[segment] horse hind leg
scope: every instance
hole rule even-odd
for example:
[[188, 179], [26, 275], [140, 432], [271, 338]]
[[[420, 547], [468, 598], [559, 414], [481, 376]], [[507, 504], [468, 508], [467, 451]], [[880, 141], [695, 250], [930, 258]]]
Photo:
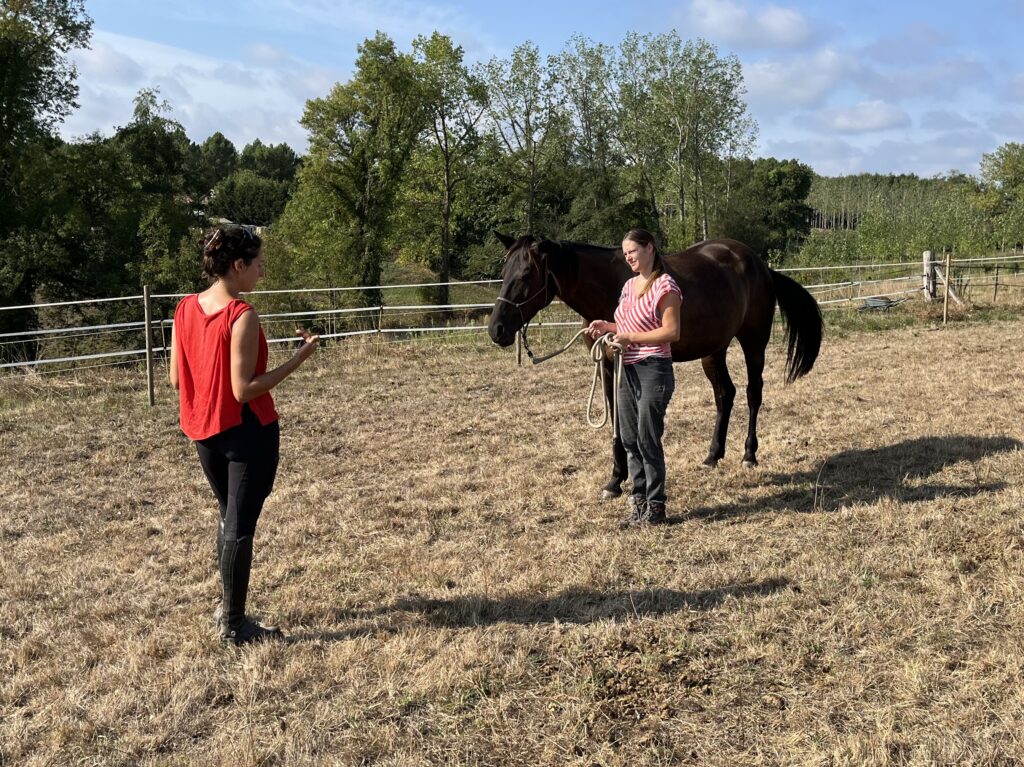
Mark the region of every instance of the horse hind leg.
[[748, 468], [753, 468], [758, 465], [756, 454], [759, 446], [757, 436], [757, 421], [762, 402], [763, 388], [763, 373], [765, 361], [765, 350], [767, 343], [767, 339], [743, 337], [739, 339], [744, 353], [747, 371], [747, 399], [749, 412], [748, 429], [742, 465]]
[[703, 464], [709, 467], [715, 467], [724, 456], [727, 432], [736, 393], [736, 389], [730, 377], [726, 363], [727, 347], [701, 360], [702, 368], [713, 389], [716, 407], [716, 419], [708, 455]]

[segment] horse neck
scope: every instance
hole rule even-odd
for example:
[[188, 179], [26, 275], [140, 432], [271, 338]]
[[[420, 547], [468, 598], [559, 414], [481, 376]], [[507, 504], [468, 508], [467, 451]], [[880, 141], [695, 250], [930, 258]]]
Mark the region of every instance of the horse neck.
[[563, 263], [571, 267], [555, 272], [561, 288], [560, 298], [587, 322], [597, 319], [612, 319], [624, 283], [632, 274], [625, 262], [618, 258], [614, 249], [575, 243], [562, 243]]

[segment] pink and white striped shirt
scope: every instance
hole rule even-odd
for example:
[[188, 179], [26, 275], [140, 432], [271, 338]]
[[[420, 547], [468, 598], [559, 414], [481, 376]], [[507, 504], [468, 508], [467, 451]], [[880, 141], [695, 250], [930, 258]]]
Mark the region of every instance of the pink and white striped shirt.
[[[658, 311], [658, 305], [662, 298], [671, 293], [683, 297], [675, 280], [669, 275], [663, 272], [654, 282], [646, 294], [638, 298], [635, 293], [643, 286], [644, 278], [640, 276], [628, 280], [623, 287], [614, 317], [618, 333], [638, 333], [651, 331], [660, 328], [662, 324]], [[623, 353], [623, 364], [633, 364], [649, 357], [671, 357], [670, 343], [660, 344], [630, 344]]]

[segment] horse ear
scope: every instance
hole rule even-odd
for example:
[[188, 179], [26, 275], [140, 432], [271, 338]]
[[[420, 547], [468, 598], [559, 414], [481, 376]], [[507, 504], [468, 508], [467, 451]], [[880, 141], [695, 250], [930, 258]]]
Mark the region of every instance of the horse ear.
[[557, 256], [560, 248], [557, 242], [550, 240], [546, 238], [537, 236], [535, 240], [529, 247], [529, 251], [534, 257], [538, 257], [542, 256], [547, 257]]
[[502, 234], [494, 230], [495, 237], [507, 248], [510, 248], [514, 244], [516, 240], [511, 236]]

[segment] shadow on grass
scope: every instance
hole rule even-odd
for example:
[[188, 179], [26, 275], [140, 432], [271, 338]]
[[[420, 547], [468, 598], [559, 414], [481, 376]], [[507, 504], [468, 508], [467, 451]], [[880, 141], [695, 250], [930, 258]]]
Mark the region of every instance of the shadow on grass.
[[396, 633], [411, 625], [422, 626], [422, 621], [416, 618], [411, 624], [402, 618], [419, 615], [429, 626], [456, 628], [508, 623], [531, 625], [553, 623], [585, 624], [601, 620], [621, 620], [650, 617], [685, 611], [707, 611], [731, 598], [740, 599], [770, 595], [790, 587], [788, 579], [775, 578], [751, 583], [735, 584], [701, 591], [680, 591], [662, 588], [605, 592], [584, 588], [573, 588], [555, 595], [513, 596], [494, 598], [470, 595], [446, 599], [411, 596], [398, 599], [392, 604], [368, 610], [339, 611], [333, 617], [338, 620], [356, 620], [387, 616], [397, 624], [318, 634], [293, 635], [292, 641], [333, 641], [383, 633]]
[[1000, 481], [984, 481], [979, 477], [969, 483], [920, 482], [940, 473], [950, 466], [964, 462], [975, 463], [989, 456], [1022, 449], [1023, 443], [1008, 437], [949, 436], [918, 438], [883, 447], [843, 451], [827, 459], [814, 470], [789, 474], [767, 474], [768, 483], [785, 487], [774, 496], [709, 507], [692, 508], [674, 522], [678, 523], [695, 519], [716, 521], [754, 513], [775, 512], [830, 512], [854, 503], [870, 504], [888, 498], [904, 502], [928, 501], [951, 496], [968, 497], [1004, 489], [1008, 485]]

